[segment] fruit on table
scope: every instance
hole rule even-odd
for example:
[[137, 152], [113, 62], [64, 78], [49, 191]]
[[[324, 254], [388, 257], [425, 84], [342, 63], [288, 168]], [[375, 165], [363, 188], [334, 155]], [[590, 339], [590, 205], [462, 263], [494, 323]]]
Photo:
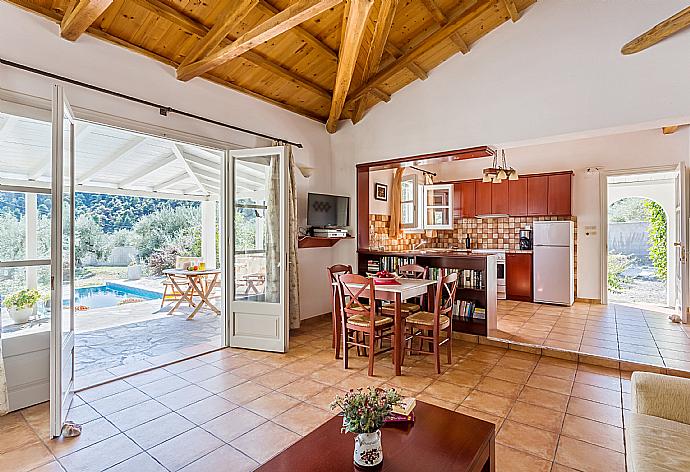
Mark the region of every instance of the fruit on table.
[[395, 278], [395, 275], [386, 270], [381, 270], [383, 271], [379, 271], [376, 273], [376, 277], [381, 278]]

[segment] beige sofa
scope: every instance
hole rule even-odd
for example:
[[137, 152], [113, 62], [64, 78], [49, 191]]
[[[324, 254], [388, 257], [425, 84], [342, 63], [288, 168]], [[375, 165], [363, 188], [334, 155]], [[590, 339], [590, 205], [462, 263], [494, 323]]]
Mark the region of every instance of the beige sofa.
[[643, 372], [633, 372], [631, 382], [631, 412], [626, 419], [626, 452], [628, 472], [672, 471], [685, 472], [690, 471], [690, 379]]

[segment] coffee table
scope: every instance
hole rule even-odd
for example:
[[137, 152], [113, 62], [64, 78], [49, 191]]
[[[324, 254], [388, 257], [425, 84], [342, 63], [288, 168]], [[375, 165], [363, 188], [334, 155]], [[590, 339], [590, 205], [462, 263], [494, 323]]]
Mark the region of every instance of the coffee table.
[[[387, 427], [382, 429], [383, 462], [377, 471], [418, 471], [495, 472], [495, 429], [494, 424], [419, 401], [415, 409], [416, 423], [410, 427]], [[342, 418], [335, 416], [262, 466], [256, 471], [267, 472], [328, 472], [353, 471], [354, 438], [352, 434], [341, 434]]]

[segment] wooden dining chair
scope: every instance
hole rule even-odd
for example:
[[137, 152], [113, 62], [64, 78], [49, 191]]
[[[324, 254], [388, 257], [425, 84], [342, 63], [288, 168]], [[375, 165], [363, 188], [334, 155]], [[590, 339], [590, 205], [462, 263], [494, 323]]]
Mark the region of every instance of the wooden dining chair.
[[[368, 375], [373, 376], [375, 356], [382, 354], [391, 350], [395, 344], [395, 336], [393, 332], [394, 320], [390, 317], [378, 315], [376, 311], [375, 296], [375, 285], [373, 279], [354, 274], [344, 274], [339, 277], [339, 297], [340, 295], [344, 367], [348, 368], [349, 348], [354, 347], [366, 349], [368, 358]], [[376, 343], [386, 338], [390, 339], [390, 347], [376, 350]], [[363, 304], [359, 298], [365, 298], [369, 298], [369, 304]], [[356, 284], [361, 286], [353, 289], [348, 284]], [[368, 289], [369, 294], [363, 295]], [[360, 333], [363, 337], [360, 342]]]
[[[428, 268], [422, 266], [417, 264], [400, 265], [398, 269], [398, 274], [404, 278], [413, 279], [426, 279], [428, 275]], [[404, 317], [408, 316], [421, 310], [424, 303], [424, 295], [419, 298], [419, 303], [411, 303], [405, 302], [401, 303], [401, 315]], [[395, 316], [395, 311], [394, 304], [390, 303], [382, 306], [381, 309], [382, 314], [389, 316]]]
[[[420, 311], [403, 319], [405, 336], [406, 346], [403, 350], [402, 357], [404, 363], [405, 351], [434, 355], [436, 371], [440, 375], [440, 349], [443, 344], [447, 344], [447, 363], [452, 363], [452, 310], [455, 299], [458, 281], [458, 272], [453, 272], [440, 278], [437, 284], [433, 312]], [[423, 341], [432, 342], [433, 352], [427, 352], [423, 350]], [[420, 349], [413, 348], [415, 339], [421, 339]], [[446, 338], [441, 340], [440, 331], [446, 331]], [[406, 332], [409, 327], [409, 333]]]
[[332, 348], [336, 348], [336, 359], [340, 359], [341, 322], [340, 324], [341, 314], [340, 302], [338, 293], [339, 289], [338, 282], [339, 277], [344, 274], [352, 274], [353, 270], [351, 265], [340, 264], [336, 264], [327, 268], [329, 285], [331, 290], [332, 312]]

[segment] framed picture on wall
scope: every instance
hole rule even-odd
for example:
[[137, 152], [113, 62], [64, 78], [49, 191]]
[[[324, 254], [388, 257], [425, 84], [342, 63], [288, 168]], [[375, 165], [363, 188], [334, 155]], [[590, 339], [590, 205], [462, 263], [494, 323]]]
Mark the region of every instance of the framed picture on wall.
[[375, 187], [374, 198], [377, 200], [383, 201], [387, 201], [387, 185], [380, 183], [375, 183]]

